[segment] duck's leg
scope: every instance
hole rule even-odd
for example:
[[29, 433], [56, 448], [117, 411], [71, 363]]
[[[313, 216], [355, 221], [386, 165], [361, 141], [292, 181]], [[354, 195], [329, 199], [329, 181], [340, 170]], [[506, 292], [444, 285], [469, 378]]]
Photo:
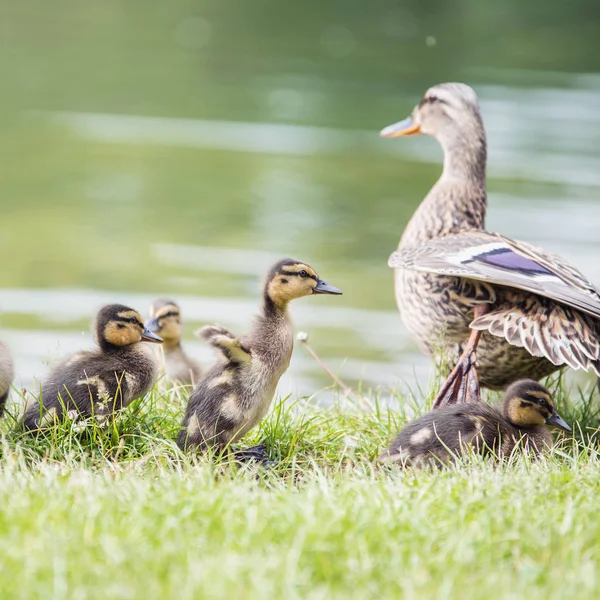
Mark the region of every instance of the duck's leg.
[[[483, 332], [476, 330], [472, 330], [467, 343], [456, 365], [442, 386], [433, 404], [433, 409], [456, 403], [474, 403], [481, 402], [481, 393], [476, 365], [476, 347]], [[474, 318], [478, 318], [488, 311], [488, 305], [483, 304], [475, 307], [474, 312]]]

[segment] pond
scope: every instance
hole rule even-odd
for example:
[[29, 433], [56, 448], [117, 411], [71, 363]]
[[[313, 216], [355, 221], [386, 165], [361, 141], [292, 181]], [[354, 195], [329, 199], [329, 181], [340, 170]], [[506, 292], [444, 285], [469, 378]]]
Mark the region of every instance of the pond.
[[[407, 115], [427, 87], [442, 80], [463, 80], [474, 87], [480, 98], [489, 141], [489, 229], [544, 246], [567, 257], [600, 285], [598, 226], [600, 219], [600, 83], [597, 32], [582, 15], [579, 5], [598, 10], [592, 2], [554, 9], [541, 23], [510, 2], [500, 7], [491, 2], [397, 3], [303, 3], [303, 9], [270, 1], [190, 2], [179, 0], [151, 8], [141, 1], [90, 3], [65, 1], [51, 7], [39, 1], [3, 6], [1, 73], [7, 88], [0, 102], [2, 178], [0, 334], [16, 355], [18, 387], [28, 386], [65, 354], [93, 344], [88, 325], [98, 306], [111, 301], [126, 303], [146, 314], [151, 300], [168, 295], [180, 303], [186, 323], [185, 347], [207, 367], [213, 359], [210, 349], [192, 334], [199, 325], [217, 321], [241, 333], [247, 330], [259, 303], [261, 280], [271, 262], [288, 255], [311, 263], [326, 280], [343, 289], [344, 296], [305, 298], [292, 307], [296, 328], [309, 333], [309, 342], [329, 367], [351, 386], [386, 389], [423, 384], [432, 373], [429, 359], [420, 355], [404, 330], [394, 304], [392, 274], [386, 265], [408, 219], [440, 173], [442, 154], [432, 139], [380, 140], [378, 129]], [[303, 348], [298, 347], [279, 393], [313, 394], [331, 383]], [[493, 29], [510, 25], [508, 40]], [[449, 14], [460, 28], [449, 32]]]

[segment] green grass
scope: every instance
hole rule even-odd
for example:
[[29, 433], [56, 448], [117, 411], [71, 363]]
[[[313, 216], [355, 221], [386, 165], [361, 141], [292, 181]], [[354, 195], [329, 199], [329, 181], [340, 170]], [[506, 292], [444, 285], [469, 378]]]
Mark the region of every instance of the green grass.
[[[0, 586], [3, 598], [125, 598], [294, 598], [303, 599], [357, 598], [600, 598], [600, 520], [597, 515], [597, 499], [600, 492], [600, 459], [594, 436], [597, 417], [590, 397], [562, 408], [566, 418], [582, 418], [576, 438], [566, 440], [548, 458], [535, 462], [520, 456], [505, 465], [474, 459], [447, 470], [408, 471], [375, 465], [372, 460], [406, 419], [405, 407], [414, 408], [415, 400], [400, 398], [387, 409], [374, 393], [367, 408], [347, 402], [321, 409], [308, 400], [280, 403], [258, 429], [244, 438], [239, 447], [266, 440], [273, 468], [241, 467], [220, 457], [185, 457], [173, 443], [186, 395], [156, 390], [121, 414], [107, 431], [91, 425], [82, 431], [64, 423], [44, 438], [23, 437], [11, 416], [4, 421], [0, 478]], [[560, 381], [554, 385], [559, 400], [565, 397]]]

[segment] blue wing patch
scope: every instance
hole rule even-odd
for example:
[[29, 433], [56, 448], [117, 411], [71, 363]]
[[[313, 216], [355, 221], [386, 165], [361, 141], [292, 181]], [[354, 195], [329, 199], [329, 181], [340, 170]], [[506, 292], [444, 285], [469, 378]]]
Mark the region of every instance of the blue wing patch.
[[470, 259], [463, 261], [466, 263], [479, 261], [496, 267], [511, 271], [516, 271], [530, 275], [556, 275], [552, 272], [533, 260], [515, 252], [509, 248], [504, 247], [491, 250], [475, 255]]

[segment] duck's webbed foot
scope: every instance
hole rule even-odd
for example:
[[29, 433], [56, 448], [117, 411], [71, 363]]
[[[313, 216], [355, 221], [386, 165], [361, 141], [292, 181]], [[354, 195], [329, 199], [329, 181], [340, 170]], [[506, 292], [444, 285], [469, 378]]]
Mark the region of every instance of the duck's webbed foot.
[[[457, 403], [476, 403], [482, 401], [478, 375], [476, 365], [476, 348], [482, 333], [481, 331], [472, 330], [467, 344], [456, 365], [442, 386], [433, 404], [433, 409]], [[480, 305], [475, 308], [475, 318], [484, 314], [488, 310], [486, 305]]]
[[270, 460], [265, 443], [259, 444], [243, 450], [235, 451], [233, 454], [236, 461], [244, 463], [254, 461], [260, 463], [261, 465], [268, 466], [275, 464]]

